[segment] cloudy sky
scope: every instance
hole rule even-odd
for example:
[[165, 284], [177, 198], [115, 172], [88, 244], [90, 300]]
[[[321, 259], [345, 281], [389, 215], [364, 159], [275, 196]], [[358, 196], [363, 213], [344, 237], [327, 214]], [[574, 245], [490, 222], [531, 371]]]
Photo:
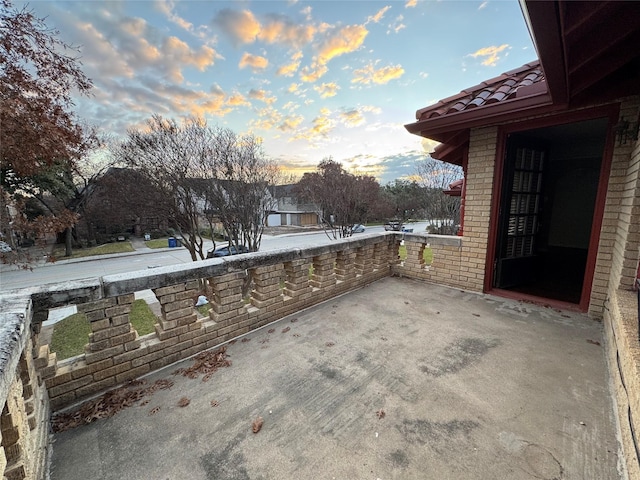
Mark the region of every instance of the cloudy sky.
[[537, 58], [517, 1], [340, 0], [294, 1], [85, 1], [76, 2], [46, 1], [28, 3], [39, 16], [48, 16], [47, 24], [58, 29], [63, 40], [81, 47], [83, 68], [95, 85], [92, 97], [77, 100], [79, 116], [108, 134], [123, 135], [128, 128], [140, 128], [153, 113], [177, 119], [190, 115], [204, 116], [209, 122], [231, 128], [238, 133], [251, 133], [263, 139], [266, 154], [292, 172], [312, 171], [321, 159], [331, 156], [347, 168], [376, 175], [382, 183], [413, 173], [415, 162], [435, 146], [407, 133], [402, 125], [414, 121], [416, 110]]

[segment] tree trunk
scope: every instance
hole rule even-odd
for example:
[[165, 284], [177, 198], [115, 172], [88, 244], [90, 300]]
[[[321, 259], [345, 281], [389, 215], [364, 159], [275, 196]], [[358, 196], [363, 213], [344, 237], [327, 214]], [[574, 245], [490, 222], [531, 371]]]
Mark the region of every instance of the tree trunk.
[[67, 227], [65, 231], [65, 257], [70, 257], [72, 254], [72, 229], [71, 227]]

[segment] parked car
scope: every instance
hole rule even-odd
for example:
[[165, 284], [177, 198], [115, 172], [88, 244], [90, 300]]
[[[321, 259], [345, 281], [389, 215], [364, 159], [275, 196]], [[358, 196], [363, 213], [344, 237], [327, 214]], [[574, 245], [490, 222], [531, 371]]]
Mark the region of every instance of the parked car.
[[245, 253], [249, 253], [249, 249], [243, 245], [239, 245], [238, 247], [232, 246], [220, 247], [214, 250], [212, 249], [208, 250], [207, 254], [207, 258], [225, 257], [225, 256], [241, 254]]
[[365, 231], [365, 227], [361, 224], [356, 224], [351, 228], [352, 233], [362, 233]]
[[391, 220], [384, 224], [384, 227], [385, 231], [401, 231], [403, 226], [401, 221], [395, 220]]
[[0, 241], [0, 253], [7, 253], [12, 251], [12, 250], [11, 246], [7, 243], [3, 241]]

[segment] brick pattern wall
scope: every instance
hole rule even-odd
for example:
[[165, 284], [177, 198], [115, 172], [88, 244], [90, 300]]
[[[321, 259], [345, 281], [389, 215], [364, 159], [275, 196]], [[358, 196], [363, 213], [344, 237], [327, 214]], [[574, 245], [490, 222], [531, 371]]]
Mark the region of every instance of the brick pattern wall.
[[[638, 248], [640, 244], [640, 142], [631, 140], [625, 145], [615, 145], [613, 156], [597, 258], [589, 312], [592, 316], [601, 318], [604, 312], [604, 305], [611, 291], [620, 287], [631, 288], [638, 259]], [[636, 118], [640, 107], [640, 97], [633, 97], [621, 102], [620, 118]]]
[[[590, 307], [590, 313], [597, 317], [604, 317], [607, 358], [613, 382], [621, 434], [621, 440], [629, 478], [640, 478], [640, 459], [636, 453], [640, 445], [640, 346], [638, 326], [636, 293], [631, 291], [640, 255], [640, 140], [615, 146], [606, 203]], [[620, 118], [632, 119], [637, 117], [640, 106], [640, 97], [625, 99], [621, 106]]]
[[[209, 317], [199, 318], [193, 306], [199, 293], [201, 279], [197, 278], [153, 289], [161, 307], [161, 315], [157, 321], [155, 332], [140, 339], [128, 320], [135, 294], [129, 293], [79, 305], [78, 310], [86, 314], [91, 324], [91, 331], [84, 355], [57, 363], [46, 345], [38, 349], [43, 371], [48, 368], [45, 381], [49, 393], [51, 408], [56, 410], [94, 394], [218, 345], [308, 307], [390, 275], [392, 266], [397, 260], [399, 244], [395, 235], [384, 235], [361, 246], [345, 245], [344, 249], [326, 252], [301, 259], [260, 265], [234, 272], [217, 275], [206, 280], [211, 291]], [[248, 296], [243, 295], [243, 288], [247, 285], [253, 286]]]
[[23, 351], [18, 362], [16, 375], [9, 388], [8, 394], [0, 416], [0, 436], [1, 440], [0, 457], [0, 471], [4, 472], [4, 478], [8, 480], [31, 479], [39, 479], [44, 478], [48, 453], [49, 433], [48, 424], [49, 410], [44, 386], [36, 371], [35, 364], [31, 355]]
[[470, 137], [466, 183], [466, 190], [464, 220], [464, 233], [460, 256], [460, 270], [459, 283], [469, 290], [482, 292], [484, 287], [485, 272], [492, 198], [496, 150], [497, 146], [498, 127], [471, 129]]
[[[467, 289], [465, 282], [467, 272], [462, 270], [462, 261], [461, 263], [463, 239], [457, 236], [423, 235], [405, 235], [404, 244], [406, 248], [407, 256], [403, 263], [394, 266], [394, 273], [404, 276], [450, 286]], [[423, 257], [426, 249], [431, 250], [432, 262], [428, 264]]]

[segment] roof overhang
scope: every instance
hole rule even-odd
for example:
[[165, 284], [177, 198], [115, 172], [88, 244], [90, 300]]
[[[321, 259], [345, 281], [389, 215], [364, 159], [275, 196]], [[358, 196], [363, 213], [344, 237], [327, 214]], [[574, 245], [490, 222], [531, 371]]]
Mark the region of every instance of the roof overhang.
[[[640, 9], [636, 1], [615, 1], [519, 0], [540, 60], [509, 72], [439, 102], [435, 105], [417, 110], [415, 122], [404, 126], [409, 132], [447, 144], [436, 149], [432, 156], [453, 163], [460, 164], [462, 157], [459, 150], [467, 145], [461, 139], [466, 137], [468, 142], [469, 129], [512, 121], [610, 101], [629, 95], [640, 94]], [[498, 92], [504, 88], [512, 90], [503, 98], [486, 100], [487, 92]], [[527, 78], [532, 78], [533, 83], [526, 86]], [[523, 77], [531, 72], [532, 77]]]

